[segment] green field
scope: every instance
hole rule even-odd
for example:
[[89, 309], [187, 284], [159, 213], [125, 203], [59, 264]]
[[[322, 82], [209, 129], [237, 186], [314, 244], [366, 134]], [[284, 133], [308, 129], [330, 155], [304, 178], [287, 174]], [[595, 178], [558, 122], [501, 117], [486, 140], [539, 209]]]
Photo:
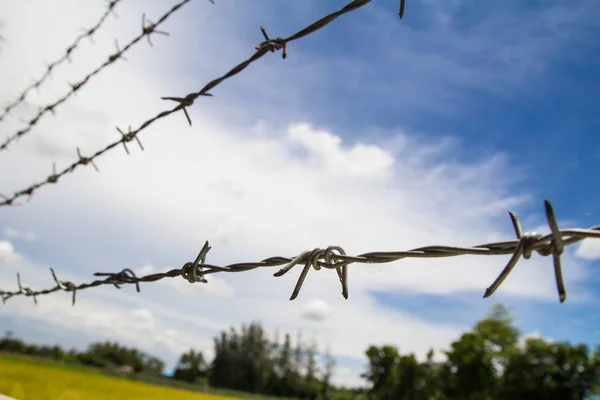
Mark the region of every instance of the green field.
[[95, 371], [84, 368], [73, 368], [52, 363], [8, 355], [0, 355], [0, 393], [13, 397], [19, 400], [85, 400], [108, 399], [147, 400], [158, 399], [181, 400], [233, 400], [239, 398], [200, 393], [128, 380], [122, 378], [107, 376]]

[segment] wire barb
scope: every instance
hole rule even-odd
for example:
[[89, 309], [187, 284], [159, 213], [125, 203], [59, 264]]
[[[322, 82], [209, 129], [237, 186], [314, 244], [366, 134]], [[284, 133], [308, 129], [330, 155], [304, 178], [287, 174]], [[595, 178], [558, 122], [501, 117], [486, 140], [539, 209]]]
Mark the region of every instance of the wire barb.
[[[121, 51], [117, 45], [117, 52], [109, 56], [105, 62], [104, 62], [86, 76], [79, 82], [70, 84], [71, 89], [60, 98], [40, 110], [37, 115], [27, 122], [27, 126], [6, 139], [0, 146], [0, 152], [7, 149], [10, 144], [20, 137], [30, 132], [43, 116], [49, 111], [53, 111], [84, 87], [89, 81], [103, 70], [119, 59], [132, 47], [139, 42], [142, 38], [147, 37], [153, 33], [162, 33], [168, 35], [168, 33], [159, 31], [156, 28], [161, 24], [172, 14], [180, 8], [193, 0], [182, 0], [174, 6], [167, 12], [155, 23], [148, 26], [143, 25], [142, 33], [129, 42]], [[0, 206], [6, 205], [0, 202]]]
[[152, 23], [149, 19], [148, 21], [149, 25], [146, 25], [146, 21], [145, 14], [146, 13], [142, 14], [142, 31], [143, 35], [147, 37], [148, 42], [152, 48], [154, 46], [153, 45], [151, 41], [151, 34], [153, 33], [157, 33], [162, 34], [166, 36], [170, 36], [169, 32], [160, 31], [156, 29], [157, 24]]
[[79, 147], [77, 147], [77, 152], [79, 159], [79, 163], [82, 165], [86, 165], [90, 162], [97, 172], [99, 172], [99, 171], [92, 158], [87, 157], [83, 157], [81, 154]]
[[330, 246], [324, 249], [305, 250], [295, 257], [273, 257], [257, 262], [248, 262], [232, 264], [227, 266], [217, 266], [206, 263], [206, 255], [211, 248], [207, 240], [193, 262], [187, 262], [180, 268], [153, 274], [138, 278], [129, 268], [117, 273], [95, 273], [94, 276], [105, 276], [106, 279], [75, 285], [70, 282], [59, 281], [51, 268], [52, 274], [57, 286], [49, 290], [36, 291], [23, 287], [18, 274], [18, 290], [12, 292], [0, 290], [4, 302], [15, 296], [33, 296], [36, 303], [35, 296], [50, 294], [58, 290], [73, 291], [73, 305], [76, 291], [107, 284], [111, 284], [120, 289], [120, 285], [135, 284], [137, 292], [140, 293], [139, 282], [153, 282], [167, 278], [182, 277], [191, 283], [201, 282], [207, 284], [206, 275], [223, 272], [237, 273], [264, 267], [282, 267], [272, 275], [276, 277], [283, 276], [299, 263], [304, 265], [289, 301], [296, 299], [311, 267], [318, 271], [322, 268], [335, 269], [342, 287], [343, 298], [348, 299], [348, 266], [353, 263], [366, 264], [384, 264], [408, 258], [442, 258], [463, 255], [512, 255], [511, 259], [498, 278], [486, 291], [484, 298], [491, 296], [504, 280], [521, 257], [529, 259], [534, 251], [543, 256], [553, 255], [555, 274], [560, 303], [566, 301], [566, 292], [561, 271], [560, 256], [566, 247], [587, 238], [600, 239], [600, 225], [586, 229], [559, 229], [551, 203], [545, 199], [546, 217], [551, 229], [551, 234], [543, 236], [535, 232], [523, 233], [518, 219], [514, 212], [509, 213], [518, 240], [484, 244], [472, 247], [440, 246], [428, 246], [405, 251], [367, 253], [356, 256], [348, 256], [340, 246]]
[[192, 106], [196, 98], [200, 96], [212, 97], [213, 95], [209, 93], [192, 93], [183, 98], [175, 97], [161, 97], [161, 99], [174, 101], [179, 103], [178, 108], [182, 109], [190, 126], [192, 126], [191, 120], [186, 109], [186, 107]]
[[48, 79], [55, 68], [66, 61], [71, 62], [70, 56], [79, 45], [81, 41], [95, 32], [100, 28], [111, 12], [116, 16], [115, 7], [122, 0], [112, 0], [108, 2], [108, 7], [98, 22], [84, 33], [78, 36], [74, 42], [69, 46], [67, 48], [64, 54], [58, 59], [47, 65], [45, 73], [37, 80], [25, 89], [17, 99], [5, 107], [4, 110], [0, 116], [0, 122], [6, 118], [14, 108], [15, 108], [23, 102], [31, 90], [36, 89], [36, 90]]
[[117, 273], [102, 273], [98, 272], [93, 275], [96, 276], [107, 276], [103, 283], [108, 284], [113, 284], [117, 289], [121, 289], [119, 285], [121, 284], [134, 283], [136, 286], [136, 291], [140, 293], [139, 280], [131, 269], [127, 268]]
[[264, 27], [261, 25], [260, 29], [265, 39], [265, 40], [254, 48], [258, 51], [267, 51], [274, 52], [278, 50], [283, 49], [282, 57], [284, 60], [287, 56], [287, 43], [283, 39], [279, 37], [274, 39], [270, 39]]
[[181, 270], [181, 276], [189, 282], [192, 283], [198, 282], [207, 283], [207, 281], [204, 277], [202, 273], [203, 272], [202, 267], [198, 264], [205, 264], [206, 255], [211, 248], [207, 240], [194, 262], [189, 262], [184, 265]]
[[[130, 133], [135, 136], [158, 120], [166, 117], [180, 110], [184, 111], [187, 121], [191, 126], [191, 120], [186, 110], [198, 96], [211, 96], [208, 92], [226, 80], [240, 73], [251, 64], [261, 58], [268, 53], [282, 48], [284, 59], [287, 53], [287, 44], [320, 30], [340, 16], [353, 11], [371, 2], [373, 0], [354, 0], [341, 9], [326, 16], [286, 38], [270, 39], [265, 29], [260, 27], [265, 40], [255, 48], [256, 52], [247, 59], [231, 69], [223, 75], [209, 82], [200, 90], [181, 97], [169, 97], [164, 99], [180, 102], [175, 108], [163, 111], [142, 123], [138, 128]], [[26, 191], [36, 191], [49, 183], [47, 178], [43, 181], [32, 184], [27, 188], [14, 193], [12, 197], [7, 198], [0, 202], [0, 207], [12, 205], [12, 201], [24, 195]], [[184, 0], [177, 4], [159, 20], [153, 26], [152, 32], [155, 32], [155, 28], [177, 10], [191, 0]], [[91, 161], [122, 143], [122, 139], [111, 143], [89, 157]], [[57, 179], [68, 173], [72, 173], [78, 166], [86, 165], [77, 160], [58, 174]], [[124, 48], [121, 53], [125, 52], [147, 34], [149, 27], [144, 27], [144, 32]], [[10, 142], [17, 138], [13, 137], [0, 146], [0, 151], [6, 148]], [[101, 67], [86, 77], [83, 82], [86, 82], [102, 68]], [[54, 103], [59, 105], [65, 98]], [[23, 135], [29, 128], [17, 135]], [[110, 60], [104, 64], [109, 65]]]
[[27, 287], [22, 286], [20, 275], [21, 274], [17, 273], [17, 279], [19, 291], [20, 294], [33, 297], [34, 304], [37, 305], [37, 301], [36, 294], [33, 290]]
[[128, 149], [126, 143], [129, 142], [134, 139], [135, 139], [143, 152], [144, 148], [145, 147], [143, 147], [139, 138], [136, 134], [136, 132], [132, 132], [131, 130], [131, 126], [129, 126], [127, 135], [121, 131], [119, 127], [116, 127], [117, 131], [122, 135], [121, 143], [123, 144], [125, 150], [128, 155], [130, 154]]
[[76, 300], [76, 294], [77, 288], [72, 282], [68, 281], [61, 281], [58, 279], [56, 274], [52, 267], [50, 270], [53, 278], [56, 283], [58, 288], [61, 290], [67, 291], [71, 291], [73, 293], [72, 296], [72, 304], [74, 307]]
[[404, 15], [405, 5], [405, 0], [400, 0], [400, 4], [399, 15], [400, 19], [402, 19]]
[[53, 162], [52, 167], [52, 175], [49, 176], [47, 180], [49, 184], [50, 183], [56, 183], [58, 180], [58, 176], [56, 173], [56, 164], [57, 163]]
[[483, 297], [486, 298], [493, 294], [507, 277], [519, 260], [522, 255], [524, 259], [529, 259], [534, 251], [543, 256], [552, 255], [556, 282], [559, 300], [562, 304], [566, 299], [566, 291], [562, 274], [562, 269], [560, 257], [564, 250], [564, 242], [551, 204], [548, 200], [544, 200], [545, 209], [547, 221], [551, 229], [550, 242], [543, 245], [539, 243], [544, 237], [540, 234], [536, 232], [523, 233], [519, 220], [514, 212], [509, 212], [515, 233], [519, 241], [514, 253], [506, 266], [491, 286], [486, 289]]

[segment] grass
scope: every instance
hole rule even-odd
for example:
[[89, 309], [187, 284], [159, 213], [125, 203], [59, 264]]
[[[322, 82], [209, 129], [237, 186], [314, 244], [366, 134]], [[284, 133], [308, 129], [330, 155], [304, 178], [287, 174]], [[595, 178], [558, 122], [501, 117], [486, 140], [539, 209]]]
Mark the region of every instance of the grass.
[[206, 394], [170, 387], [149, 384], [116, 377], [108, 376], [87, 368], [76, 368], [60, 365], [58, 363], [44, 362], [31, 358], [27, 358], [11, 355], [0, 354], [0, 393], [22, 400], [92, 400], [101, 399], [146, 400], [159, 399], [180, 400], [229, 400], [240, 399], [236, 397], [229, 397], [213, 394]]

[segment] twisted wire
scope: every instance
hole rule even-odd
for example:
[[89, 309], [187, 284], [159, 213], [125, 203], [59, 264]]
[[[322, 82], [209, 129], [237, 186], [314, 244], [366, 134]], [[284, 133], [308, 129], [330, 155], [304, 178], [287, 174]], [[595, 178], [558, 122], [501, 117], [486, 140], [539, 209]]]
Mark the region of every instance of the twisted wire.
[[119, 59], [126, 59], [123, 56], [127, 51], [145, 37], [147, 38], [150, 45], [153, 45], [150, 38], [151, 34], [158, 33], [169, 37], [169, 32], [160, 31], [155, 29], [161, 24], [172, 14], [192, 0], [182, 0], [174, 6], [155, 23], [146, 20], [145, 14], [142, 15], [142, 26], [141, 33], [127, 44], [122, 50], [116, 41], [116, 52], [110, 55], [104, 62], [78, 82], [70, 84], [71, 89], [60, 98], [49, 104], [40, 108], [39, 112], [26, 123], [26, 126], [7, 138], [0, 146], [0, 152], [6, 150], [10, 144], [30, 132], [37, 123], [48, 113], [55, 113], [57, 107], [58, 107], [79, 91], [83, 87], [95, 76]]
[[547, 235], [531, 232], [523, 233], [519, 220], [514, 212], [508, 212], [518, 240], [505, 241], [483, 244], [470, 247], [442, 246], [427, 246], [404, 251], [363, 253], [357, 256], [349, 256], [340, 246], [330, 246], [325, 249], [306, 250], [294, 257], [275, 256], [256, 262], [244, 262], [223, 266], [219, 266], [206, 263], [206, 255], [211, 248], [207, 240], [194, 261], [187, 262], [180, 268], [139, 277], [130, 269], [114, 273], [98, 272], [93, 275], [107, 278], [77, 285], [71, 282], [59, 280], [52, 268], [51, 273], [57, 286], [38, 291], [22, 286], [19, 273], [17, 275], [18, 289], [14, 291], [0, 290], [0, 294], [4, 302], [15, 296], [31, 296], [37, 305], [36, 297], [60, 291], [72, 292], [72, 302], [74, 306], [76, 292], [85, 289], [110, 284], [120, 289], [120, 285], [135, 284], [137, 292], [140, 293], [140, 283], [156, 282], [162, 279], [181, 277], [191, 283], [201, 282], [208, 283], [205, 277], [211, 274], [224, 272], [233, 273], [244, 272], [258, 268], [283, 266], [273, 276], [280, 277], [290, 271], [295, 265], [304, 264], [303, 269], [290, 297], [290, 301], [297, 297], [310, 269], [334, 269], [341, 284], [343, 297], [348, 299], [348, 267], [352, 264], [384, 264], [408, 258], [441, 258], [465, 255], [512, 255], [508, 263], [496, 279], [485, 291], [483, 298], [490, 297], [504, 281], [522, 257], [528, 260], [535, 251], [542, 256], [552, 256], [559, 301], [563, 303], [566, 299], [566, 290], [562, 273], [561, 257], [565, 248], [587, 238], [600, 238], [600, 225], [585, 229], [560, 229], [551, 202], [544, 200], [545, 214], [551, 232]]
[[[83, 157], [78, 151], [78, 160], [73, 162], [57, 174], [55, 170], [43, 180], [16, 192], [11, 196], [0, 195], [4, 199], [0, 203], [0, 207], [15, 205], [15, 200], [25, 196], [31, 197], [35, 191], [46, 185], [57, 183], [61, 177], [72, 172], [80, 166], [92, 164], [97, 171], [97, 167], [92, 161], [105, 153], [122, 144], [128, 155], [129, 153], [126, 143], [135, 139], [143, 151], [144, 149], [137, 135], [156, 121], [182, 110], [190, 126], [192, 122], [185, 108], [192, 106], [197, 98], [202, 96], [209, 97], [213, 95], [208, 92], [224, 81], [240, 73], [251, 64], [270, 52], [282, 50], [282, 59], [287, 58], [287, 44], [317, 31], [321, 29], [342, 15], [358, 9], [373, 1], [371, 0], [354, 0], [341, 9], [322, 18], [287, 38], [271, 38], [264, 27], [260, 27], [264, 40], [255, 47], [255, 53], [247, 59], [234, 67], [223, 75], [207, 83], [203, 88], [196, 92], [192, 92], [182, 97], [161, 97], [161, 99], [179, 103], [173, 109], [163, 111], [142, 123], [138, 128], [132, 131], [130, 126], [126, 134], [120, 128], [116, 128], [121, 137], [88, 157]], [[400, 17], [403, 17], [405, 0], [400, 1]], [[180, 6], [191, 0], [183, 0], [176, 8]], [[166, 19], [167, 14], [159, 22]]]
[[108, 6], [102, 16], [96, 24], [79, 35], [72, 44], [68, 46], [64, 54], [59, 58], [47, 65], [46, 70], [42, 76], [27, 87], [23, 91], [14, 101], [6, 106], [0, 116], [0, 122], [6, 118], [10, 113], [10, 112], [24, 101], [31, 90], [36, 89], [36, 90], [48, 79], [55, 68], [66, 61], [71, 61], [70, 57], [84, 39], [88, 38], [92, 41], [92, 36], [97, 32], [111, 13], [116, 16], [117, 15], [114, 9], [121, 0], [107, 0]]

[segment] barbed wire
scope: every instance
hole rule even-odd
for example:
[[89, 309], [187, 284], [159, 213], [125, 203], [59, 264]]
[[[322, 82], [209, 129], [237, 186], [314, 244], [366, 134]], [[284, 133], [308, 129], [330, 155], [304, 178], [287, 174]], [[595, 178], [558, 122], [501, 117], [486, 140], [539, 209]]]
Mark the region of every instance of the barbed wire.
[[[122, 56], [132, 47], [145, 37], [147, 38], [150, 45], [153, 45], [150, 38], [151, 34], [156, 33], [169, 36], [169, 32], [160, 31], [155, 29], [172, 14], [192, 0], [182, 0], [174, 6], [157, 21], [157, 23], [153, 23], [145, 18], [145, 14], [142, 15], [142, 32], [132, 40], [121, 50], [115, 39], [116, 52], [110, 55], [107, 60], [87, 75], [79, 82], [70, 84], [71, 90], [61, 97], [52, 103], [40, 108], [39, 112], [26, 123], [26, 126], [7, 138], [0, 146], [0, 152], [7, 149], [10, 144], [19, 138], [31, 131], [34, 126], [40, 121], [43, 116], [49, 112], [54, 114], [56, 108], [66, 101], [76, 93], [96, 75], [119, 59], [126, 59]], [[214, 4], [214, 0], [209, 1]]]
[[103, 285], [112, 285], [120, 289], [120, 285], [135, 284], [137, 293], [140, 293], [140, 283], [154, 282], [166, 278], [182, 277], [191, 283], [199, 282], [206, 283], [205, 275], [223, 272], [235, 273], [248, 271], [258, 268], [284, 266], [273, 274], [276, 278], [282, 276], [301, 263], [304, 266], [289, 301], [297, 297], [311, 267], [317, 270], [324, 269], [335, 269], [342, 288], [342, 296], [348, 299], [348, 266], [354, 263], [365, 264], [384, 264], [408, 258], [441, 258], [465, 255], [512, 255], [508, 263], [496, 279], [486, 290], [483, 297], [490, 297], [504, 281], [521, 258], [529, 259], [534, 251], [543, 256], [552, 255], [557, 290], [561, 304], [566, 300], [566, 289], [563, 280], [561, 258], [565, 248], [587, 238], [600, 238], [600, 225], [585, 229], [559, 229], [552, 204], [545, 199], [545, 214], [551, 233], [545, 236], [535, 232], [523, 232], [519, 219], [513, 211], [509, 213], [517, 240], [497, 242], [468, 247], [444, 246], [433, 246], [421, 247], [406, 251], [386, 252], [372, 252], [350, 257], [340, 246], [330, 246], [324, 249], [307, 250], [294, 257], [271, 257], [258, 262], [237, 263], [225, 266], [218, 266], [205, 263], [207, 253], [211, 248], [207, 240], [194, 261], [185, 263], [182, 268], [139, 277], [129, 268], [117, 273], [98, 272], [93, 276], [105, 276], [105, 279], [77, 285], [71, 282], [59, 280], [54, 270], [50, 268], [56, 287], [38, 291], [23, 286], [17, 273], [18, 291], [0, 291], [4, 303], [14, 296], [33, 297], [34, 303], [38, 304], [36, 297], [60, 291], [72, 292], [72, 302], [74, 306], [78, 291]]
[[53, 70], [65, 61], [71, 62], [70, 58], [72, 54], [77, 48], [81, 42], [86, 38], [92, 39], [93, 35], [98, 31], [107, 18], [112, 13], [115, 17], [119, 17], [114, 10], [117, 5], [121, 0], [106, 0], [108, 3], [107, 9], [97, 23], [89, 29], [85, 29], [83, 33], [78, 36], [72, 44], [68, 46], [65, 52], [61, 57], [47, 65], [46, 70], [41, 77], [23, 90], [23, 91], [16, 100], [6, 106], [0, 116], [0, 123], [9, 115], [11, 111], [23, 102], [24, 102], [29, 92], [34, 89], [38, 90], [41, 85], [49, 78]]
[[[72, 172], [80, 166], [92, 164], [97, 171], [98, 169], [93, 160], [121, 144], [129, 155], [126, 143], [135, 139], [142, 150], [144, 149], [137, 135], [156, 121], [166, 117], [178, 111], [182, 110], [191, 127], [192, 123], [185, 107], [191, 107], [199, 96], [213, 96], [209, 91], [224, 81], [238, 74], [251, 64], [269, 52], [282, 51], [282, 59], [287, 58], [287, 44], [317, 31], [336, 19], [340, 16], [362, 7], [373, 0], [354, 0], [341, 9], [322, 18], [287, 38], [271, 38], [264, 27], [260, 27], [265, 40], [255, 47], [255, 53], [247, 59], [236, 66], [223, 75], [207, 83], [203, 88], [196, 92], [192, 92], [183, 97], [160, 97], [164, 100], [176, 101], [178, 105], [172, 109], [163, 111], [142, 123], [137, 129], [132, 131], [130, 125], [126, 134], [120, 128], [116, 128], [122, 138], [115, 141], [88, 157], [83, 157], [77, 148], [78, 159], [57, 174], [53, 163], [53, 173], [44, 180], [33, 184], [26, 188], [16, 192], [11, 196], [0, 195], [4, 200], [0, 203], [0, 207], [14, 205], [14, 201], [23, 196], [31, 197], [39, 188], [49, 184], [57, 183], [62, 176]], [[401, 0], [399, 16], [403, 17], [405, 6], [405, 0]], [[181, 5], [191, 0], [184, 0]]]

